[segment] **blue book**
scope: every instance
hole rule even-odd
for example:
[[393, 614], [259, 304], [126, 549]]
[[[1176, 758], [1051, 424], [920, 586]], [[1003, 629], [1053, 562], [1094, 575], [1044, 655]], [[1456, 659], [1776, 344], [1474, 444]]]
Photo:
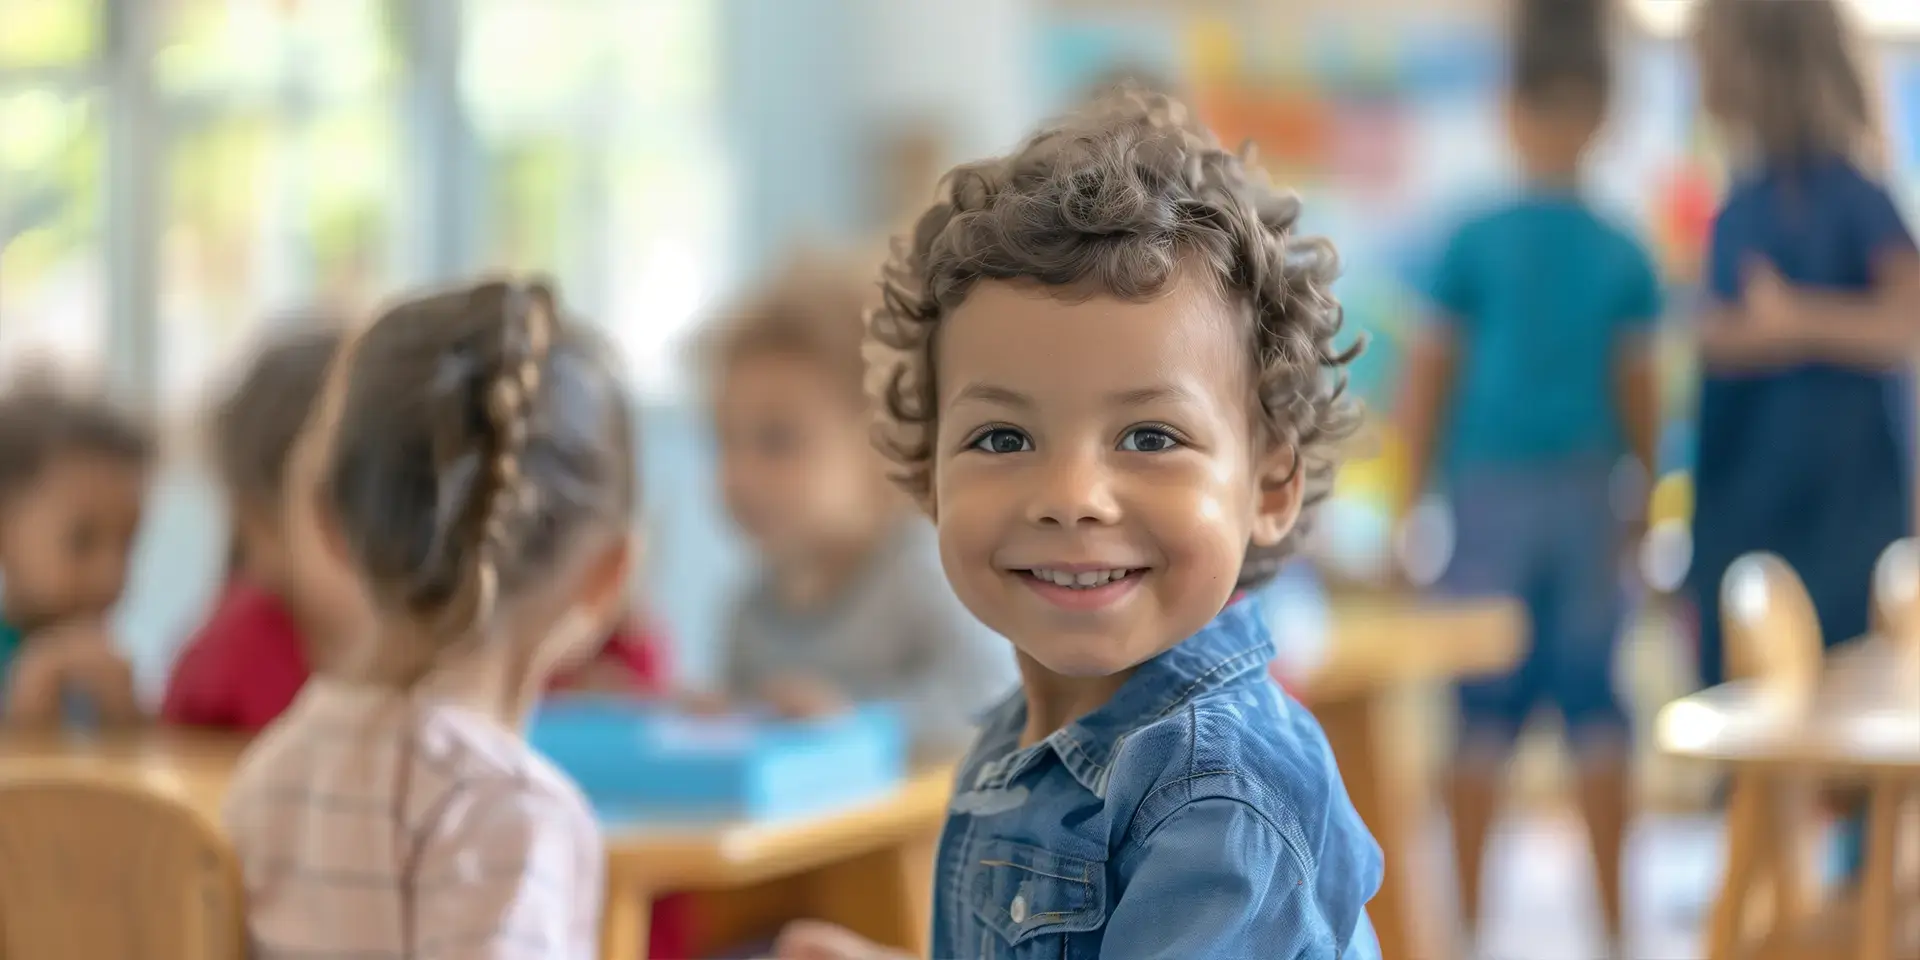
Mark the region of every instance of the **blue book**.
[[870, 705], [837, 717], [797, 722], [759, 716], [694, 717], [669, 709], [614, 699], [571, 698], [549, 702], [537, 712], [530, 727], [529, 742], [578, 783], [603, 820], [618, 823], [694, 823], [721, 820], [777, 820], [830, 812], [880, 797], [898, 786], [906, 774], [907, 742], [903, 723], [892, 708]]

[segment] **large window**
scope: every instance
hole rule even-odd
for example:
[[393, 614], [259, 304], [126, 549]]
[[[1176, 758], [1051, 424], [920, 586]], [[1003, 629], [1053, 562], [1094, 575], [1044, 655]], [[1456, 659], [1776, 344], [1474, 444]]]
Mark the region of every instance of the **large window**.
[[386, 3], [376, 0], [326, 0], [322, 2], [234, 2], [230, 0], [168, 0], [159, 21], [154, 74], [166, 119], [167, 156], [160, 249], [161, 388], [167, 396], [193, 392], [262, 320], [280, 312], [313, 310], [363, 311], [398, 279], [392, 270], [401, 144], [396, 117], [400, 71]]
[[98, 4], [87, 0], [0, 0], [0, 123], [0, 363], [10, 368], [28, 358], [43, 358], [86, 370], [96, 369], [104, 357], [107, 336], [106, 273], [102, 242], [104, 219], [104, 103], [100, 80], [101, 26]]
[[715, 147], [712, 24], [714, 4], [700, 1], [632, 3], [627, 0], [468, 0], [459, 90], [478, 145], [483, 267], [553, 273], [571, 300], [614, 334], [645, 387], [670, 390], [674, 341], [719, 281], [725, 211], [719, 208], [725, 172]]

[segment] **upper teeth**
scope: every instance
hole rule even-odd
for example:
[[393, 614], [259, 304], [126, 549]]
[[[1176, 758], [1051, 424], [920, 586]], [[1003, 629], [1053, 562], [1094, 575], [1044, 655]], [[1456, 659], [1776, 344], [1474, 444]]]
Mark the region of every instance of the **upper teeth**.
[[1085, 588], [1098, 586], [1126, 576], [1129, 571], [1125, 569], [1113, 569], [1093, 571], [1074, 572], [1037, 568], [1030, 571], [1033, 576], [1060, 586]]

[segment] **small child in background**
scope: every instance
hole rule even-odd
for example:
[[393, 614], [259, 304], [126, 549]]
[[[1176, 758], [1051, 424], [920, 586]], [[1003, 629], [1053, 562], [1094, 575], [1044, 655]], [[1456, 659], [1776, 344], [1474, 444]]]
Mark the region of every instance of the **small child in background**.
[[313, 426], [325, 455], [317, 514], [324, 538], [355, 573], [375, 613], [369, 631], [344, 649], [334, 672], [315, 678], [243, 757], [227, 800], [226, 825], [242, 866], [255, 956], [355, 955], [594, 958], [605, 857], [592, 811], [575, 786], [526, 745], [522, 726], [551, 677], [589, 658], [625, 607], [636, 491], [632, 428], [626, 393], [605, 345], [559, 313], [550, 290], [491, 282], [400, 304], [348, 345], [330, 378]]
[[1621, 564], [1633, 543], [1636, 512], [1615, 506], [1623, 455], [1632, 455], [1642, 478], [1653, 464], [1658, 422], [1651, 333], [1663, 309], [1660, 287], [1649, 256], [1635, 238], [1599, 215], [1581, 194], [1582, 160], [1606, 117], [1612, 76], [1601, 0], [1528, 0], [1520, 6], [1508, 104], [1510, 131], [1525, 178], [1523, 195], [1464, 223], [1449, 239], [1429, 292], [1438, 317], [1416, 338], [1398, 411], [1408, 452], [1410, 498], [1423, 494], [1429, 471], [1437, 471], [1454, 513], [1455, 547], [1439, 588], [1454, 595], [1515, 597], [1525, 602], [1533, 639], [1523, 663], [1506, 676], [1464, 683], [1458, 689], [1462, 727], [1449, 792], [1463, 923], [1470, 943], [1479, 917], [1482, 859], [1509, 760], [1522, 727], [1536, 708], [1549, 704], [1560, 711], [1575, 764], [1607, 933], [1618, 951], [1622, 934], [1620, 863], [1630, 795], [1631, 740], [1612, 666], [1628, 608]]
[[[296, 447], [345, 336], [335, 326], [286, 335], [263, 350], [238, 385], [214, 412], [213, 429], [216, 460], [229, 504], [235, 539], [229, 580], [213, 612], [177, 659], [161, 711], [164, 722], [257, 732], [282, 714], [315, 671], [322, 671], [343, 641], [365, 631], [371, 616], [362, 588], [325, 555], [312, 512], [324, 459], [316, 446]], [[656, 692], [664, 685], [664, 659], [655, 638], [629, 627], [612, 634], [598, 656], [554, 678], [555, 691], [640, 694]]]
[[1920, 344], [1920, 253], [1876, 166], [1877, 115], [1843, 10], [1829, 0], [1705, 0], [1698, 13], [1696, 42], [1704, 110], [1718, 127], [1735, 162], [1733, 185], [1714, 221], [1708, 255], [1708, 307], [1698, 327], [1703, 374], [1698, 407], [1693, 552], [1688, 581], [1701, 610], [1700, 673], [1708, 686], [1726, 678], [1720, 616], [1720, 583], [1733, 559], [1749, 551], [1771, 551], [1797, 570], [1814, 602], [1825, 643], [1844, 643], [1868, 631], [1872, 571], [1880, 551], [1913, 530], [1912, 358]]
[[916, 754], [956, 756], [971, 739], [976, 717], [1016, 681], [1010, 649], [958, 602], [942, 573], [931, 530], [886, 480], [886, 467], [869, 442], [870, 418], [863, 388], [862, 313], [869, 300], [865, 278], [823, 258], [796, 262], [761, 297], [720, 322], [710, 338], [723, 493], [730, 515], [760, 554], [759, 576], [735, 602], [726, 641], [723, 683], [728, 699], [761, 702], [795, 718], [831, 712], [860, 701], [893, 701], [909, 712]]
[[343, 638], [363, 629], [371, 615], [359, 584], [325, 557], [311, 513], [321, 464], [317, 456], [295, 457], [296, 442], [309, 419], [345, 335], [336, 328], [319, 328], [286, 336], [265, 347], [238, 385], [215, 410], [212, 426], [215, 460], [228, 503], [234, 539], [228, 581], [212, 614], [177, 659], [160, 713], [164, 722], [259, 731], [286, 710], [316, 668], [323, 669]]
[[[1024, 687], [991, 711], [958, 777], [935, 865], [932, 957], [1378, 959], [1381, 950], [1364, 910], [1382, 880], [1381, 855], [1347, 796], [1326, 739], [1314, 719], [1266, 676], [1276, 648], [1257, 600], [1232, 601], [1252, 550], [1271, 562], [1296, 543], [1296, 520], [1329, 492], [1339, 443], [1355, 424], [1342, 373], [1355, 352], [1335, 347], [1343, 316], [1329, 289], [1336, 270], [1331, 246], [1295, 232], [1301, 212], [1165, 96], [1124, 88], [1045, 128], [1009, 155], [958, 167], [886, 269], [885, 305], [871, 319], [883, 444], [903, 486], [936, 521], [944, 569], [964, 604], [1015, 645]], [[795, 925], [779, 944], [784, 958], [885, 956], [840, 928]]]
[[120, 725], [142, 720], [129, 663], [116, 649], [108, 618], [123, 593], [155, 451], [148, 429], [101, 398], [70, 394], [52, 385], [23, 385], [0, 400], [0, 673], [0, 726], [44, 726], [74, 720]]

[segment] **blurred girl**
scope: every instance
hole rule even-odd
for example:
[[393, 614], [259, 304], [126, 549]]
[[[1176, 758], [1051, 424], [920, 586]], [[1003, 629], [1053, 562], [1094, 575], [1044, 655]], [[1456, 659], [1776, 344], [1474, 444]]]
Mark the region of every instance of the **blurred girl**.
[[[1703, 372], [1695, 472], [1694, 557], [1688, 579], [1701, 609], [1700, 674], [1709, 686], [1725, 679], [1719, 584], [1729, 564], [1742, 553], [1763, 549], [1781, 555], [1801, 575], [1815, 605], [1826, 644], [1845, 643], [1868, 630], [1871, 571], [1882, 548], [1912, 530], [1910, 359], [1920, 342], [1920, 254], [1876, 170], [1876, 115], [1844, 14], [1832, 0], [1707, 0], [1700, 10], [1696, 40], [1704, 110], [1718, 125], [1737, 163], [1734, 185], [1716, 218], [1709, 251], [1709, 304], [1699, 326]], [[1857, 864], [1857, 844], [1849, 841], [1842, 851], [1848, 870]]]
[[1920, 336], [1920, 255], [1889, 194], [1863, 156], [1875, 135], [1872, 106], [1842, 13], [1831, 0], [1708, 0], [1701, 9], [1697, 39], [1705, 111], [1718, 125], [1736, 160], [1734, 184], [1714, 222], [1709, 257], [1710, 302], [1700, 324], [1703, 381], [1699, 412], [1692, 581], [1702, 608], [1701, 674], [1708, 685], [1724, 678], [1718, 585], [1729, 563], [1742, 552], [1765, 549], [1782, 555], [1807, 582], [1828, 644], [1851, 640], [1867, 630], [1871, 571], [1880, 550], [1912, 529], [1907, 421], [1913, 403], [1906, 367]]
[[[160, 715], [169, 723], [259, 731], [284, 711], [316, 670], [325, 671], [330, 654], [347, 638], [365, 630], [369, 615], [361, 587], [348, 574], [324, 559], [312, 508], [323, 461], [312, 444], [296, 451], [296, 440], [313, 412], [328, 370], [344, 338], [337, 328], [321, 328], [285, 336], [267, 347], [213, 416], [215, 455], [235, 532], [229, 580], [212, 614], [177, 660]], [[665, 681], [659, 644], [646, 633], [624, 628], [611, 635], [597, 657], [554, 679], [556, 689], [646, 693]]]
[[627, 400], [604, 345], [561, 316], [548, 289], [488, 283], [403, 304], [378, 319], [337, 363], [313, 426], [324, 449], [317, 514], [324, 543], [353, 570], [373, 607], [368, 633], [343, 651], [336, 674], [315, 678], [244, 757], [228, 799], [227, 826], [244, 869], [254, 954], [590, 958], [595, 952], [604, 854], [592, 812], [576, 787], [526, 745], [522, 730], [533, 702], [552, 677], [588, 658], [624, 607], [635, 496], [635, 463]]
[[107, 620], [122, 594], [139, 524], [155, 446], [146, 429], [101, 398], [71, 395], [46, 384], [18, 388], [0, 403], [0, 618], [0, 725], [51, 725], [66, 719], [122, 724], [141, 720], [129, 665], [116, 646]]

